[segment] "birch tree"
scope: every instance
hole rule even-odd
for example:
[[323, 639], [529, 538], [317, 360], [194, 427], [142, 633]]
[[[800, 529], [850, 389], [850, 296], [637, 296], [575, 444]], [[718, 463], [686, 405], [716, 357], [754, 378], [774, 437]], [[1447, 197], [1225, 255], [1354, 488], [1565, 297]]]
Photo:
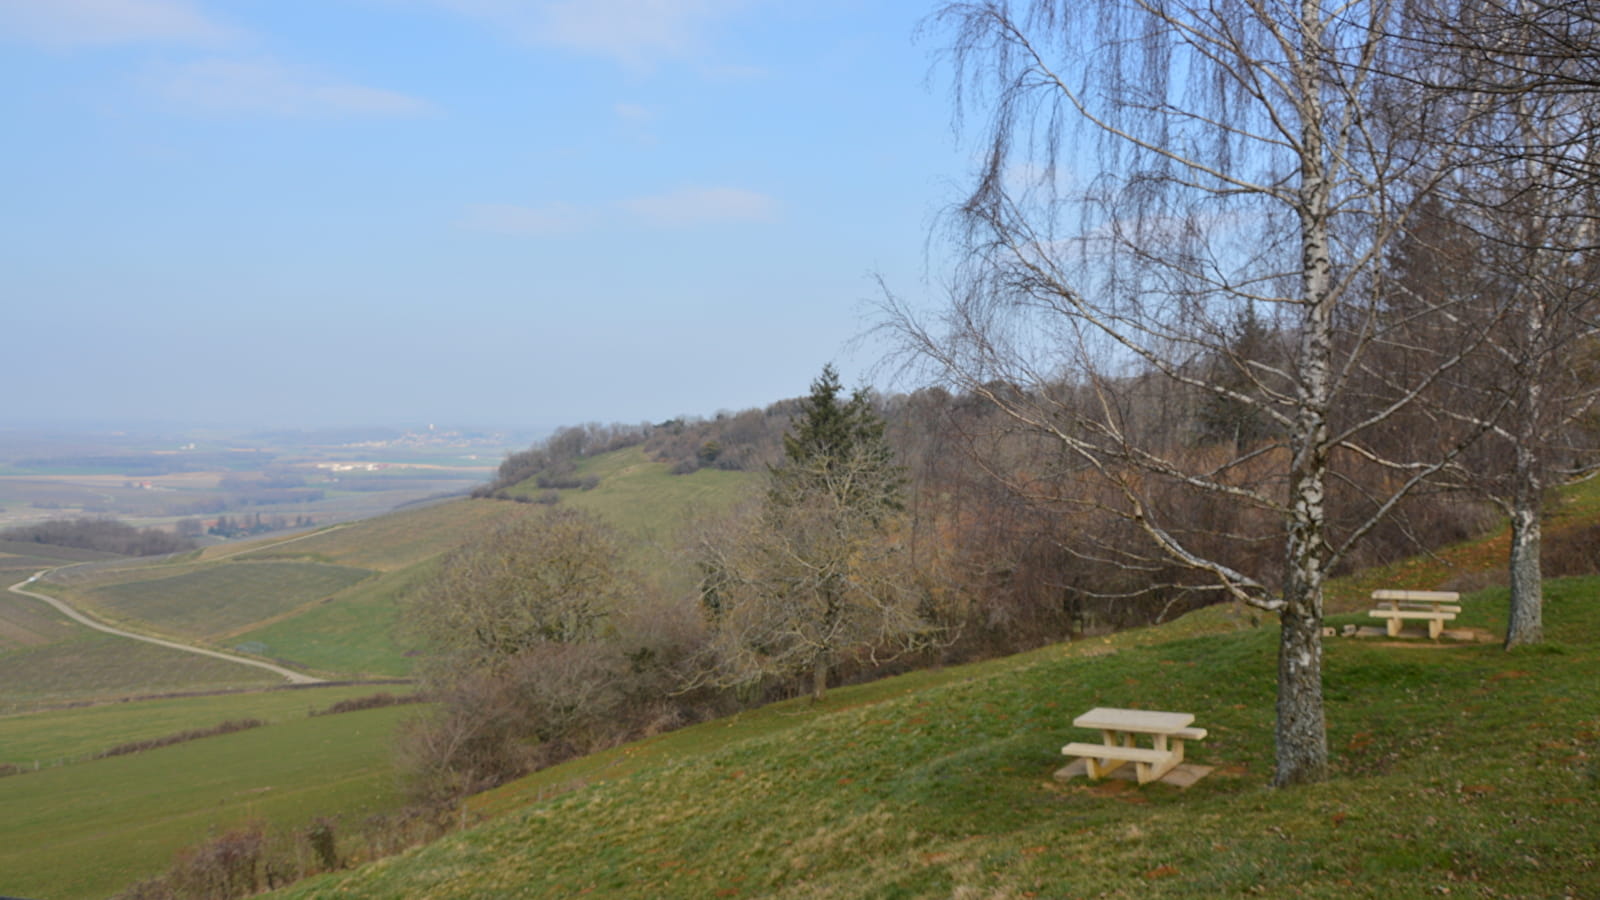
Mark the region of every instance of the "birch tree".
[[[1389, 458], [1368, 437], [1462, 359], [1472, 342], [1461, 334], [1428, 346], [1391, 347], [1409, 334], [1392, 319], [1381, 262], [1427, 178], [1426, 156], [1403, 137], [1428, 132], [1430, 106], [1416, 86], [1383, 77], [1400, 11], [1382, 0], [1322, 4], [1321, 0], [1121, 0], [992, 2], [948, 4], [930, 22], [954, 35], [948, 53], [958, 94], [958, 128], [982, 111], [982, 157], [972, 192], [952, 216], [952, 236], [962, 253], [948, 307], [932, 321], [890, 296], [888, 321], [939, 376], [981, 396], [1060, 446], [1063, 462], [1100, 486], [1080, 500], [1086, 511], [1132, 523], [1147, 546], [1088, 546], [1079, 550], [1156, 572], [1175, 562], [1191, 573], [1190, 590], [1209, 590], [1279, 616], [1275, 785], [1319, 781], [1328, 771], [1322, 680], [1323, 587], [1330, 572], [1414, 489], [1460, 454], [1459, 444], [1438, 447], [1429, 459]], [[1163, 496], [1174, 491], [1202, 492], [1261, 514], [1281, 541], [1281, 563], [1239, 567], [1228, 547], [1255, 540], [1173, 515]], [[1250, 440], [1198, 447], [1177, 428], [1184, 407], [1211, 399], [1249, 409], [1260, 424]], [[1363, 358], [1383, 347], [1408, 354], [1409, 389], [1375, 407], [1353, 387]], [[1245, 355], [1230, 337], [1246, 314], [1274, 338], [1276, 353]], [[1445, 323], [1452, 299], [1406, 314]], [[1347, 511], [1337, 523], [1328, 516], [1333, 501]]]
[[1503, 511], [1511, 525], [1509, 561], [1510, 603], [1506, 648], [1543, 640], [1541, 542], [1546, 484], [1591, 475], [1600, 459], [1600, 446], [1574, 430], [1600, 399], [1594, 356], [1599, 329], [1595, 286], [1600, 270], [1600, 111], [1600, 14], [1592, 5], [1533, 0], [1435, 0], [1416, 7], [1427, 28], [1403, 38], [1441, 61], [1426, 71], [1431, 87], [1449, 98], [1467, 125], [1444, 150], [1443, 163], [1449, 173], [1435, 188], [1448, 205], [1455, 229], [1469, 236], [1466, 253], [1426, 248], [1494, 293], [1510, 310], [1504, 321], [1490, 331], [1481, 356], [1442, 412], [1488, 431], [1488, 438], [1469, 462], [1469, 483]]

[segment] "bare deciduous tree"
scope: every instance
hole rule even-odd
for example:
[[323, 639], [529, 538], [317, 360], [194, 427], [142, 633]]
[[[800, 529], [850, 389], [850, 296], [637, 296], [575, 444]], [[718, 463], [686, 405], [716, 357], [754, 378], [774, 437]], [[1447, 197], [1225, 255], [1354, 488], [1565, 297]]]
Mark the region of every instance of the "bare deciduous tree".
[[564, 508], [516, 519], [445, 556], [437, 578], [420, 593], [407, 612], [412, 628], [450, 663], [476, 668], [495, 665], [541, 644], [585, 642], [600, 637], [608, 618], [618, 611], [625, 599], [638, 595], [638, 585], [620, 562], [622, 550], [612, 529], [593, 514]]
[[[1425, 157], [1402, 139], [1436, 128], [1420, 89], [1384, 75], [1400, 10], [1387, 2], [1118, 0], [1012, 4], [995, 1], [948, 4], [932, 21], [951, 27], [960, 109], [989, 112], [977, 185], [953, 219], [964, 256], [943, 321], [933, 325], [890, 297], [889, 322], [941, 377], [985, 397], [1011, 417], [1058, 442], [1064, 466], [1081, 473], [1078, 502], [1087, 514], [1118, 517], [1142, 536], [1146, 546], [1088, 544], [1076, 550], [1155, 574], [1182, 565], [1189, 590], [1212, 590], [1279, 615], [1276, 785], [1322, 780], [1329, 767], [1322, 694], [1323, 585], [1331, 570], [1416, 487], [1462, 450], [1452, 441], [1427, 459], [1391, 458], [1366, 438], [1469, 352], [1470, 338], [1413, 347], [1388, 301], [1380, 263], [1428, 180]], [[1280, 564], [1238, 566], [1238, 547], [1260, 537], [1172, 515], [1167, 496], [1200, 492], [1276, 524]], [[1382, 348], [1407, 356], [1407, 388], [1381, 405], [1369, 403], [1352, 386], [1364, 358]], [[1239, 427], [1230, 446], [1195, 434], [1197, 408], [1225, 409]], [[1407, 309], [1404, 318], [1444, 322], [1453, 299]]]
[[842, 403], [837, 373], [829, 366], [814, 384], [785, 438], [785, 460], [771, 470], [768, 490], [761, 504], [748, 510], [725, 531], [701, 543], [700, 564], [705, 574], [701, 592], [710, 618], [714, 679], [726, 684], [746, 683], [768, 676], [810, 675], [813, 698], [823, 698], [833, 669], [852, 653], [875, 659], [878, 652], [897, 652], [924, 645], [933, 631], [922, 610], [922, 596], [899, 538], [903, 475], [884, 437], [884, 426], [861, 391]]

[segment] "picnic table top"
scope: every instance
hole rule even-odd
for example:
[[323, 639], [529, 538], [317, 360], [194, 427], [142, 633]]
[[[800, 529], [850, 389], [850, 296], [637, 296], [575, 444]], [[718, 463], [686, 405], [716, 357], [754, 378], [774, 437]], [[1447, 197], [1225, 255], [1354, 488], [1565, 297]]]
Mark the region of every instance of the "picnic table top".
[[1095, 708], [1075, 718], [1073, 723], [1076, 727], [1158, 734], [1169, 734], [1187, 728], [1194, 720], [1194, 714], [1144, 710], [1113, 708]]
[[1452, 603], [1458, 601], [1460, 597], [1459, 592], [1449, 591], [1433, 591], [1380, 589], [1372, 591], [1372, 599], [1376, 601], [1384, 601], [1399, 602], [1404, 601], [1442, 603]]

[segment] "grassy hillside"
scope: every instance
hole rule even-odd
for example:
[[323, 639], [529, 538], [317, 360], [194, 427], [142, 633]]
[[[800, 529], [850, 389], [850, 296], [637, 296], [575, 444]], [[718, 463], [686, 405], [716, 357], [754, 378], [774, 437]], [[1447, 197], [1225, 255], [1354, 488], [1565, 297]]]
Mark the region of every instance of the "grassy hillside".
[[[687, 589], [692, 572], [678, 560], [688, 528], [699, 518], [726, 512], [756, 486], [762, 476], [749, 472], [702, 469], [683, 475], [672, 475], [669, 464], [650, 461], [639, 446], [583, 460], [576, 473], [580, 476], [597, 476], [600, 484], [592, 490], [558, 490], [561, 503], [598, 513], [622, 531], [631, 547], [630, 562], [668, 592]], [[513, 496], [537, 496], [547, 493], [530, 481], [508, 491]]]
[[[562, 501], [600, 513], [646, 543], [671, 545], [684, 522], [696, 516], [723, 511], [745, 494], [760, 476], [754, 473], [705, 469], [682, 475], [672, 475], [668, 464], [648, 461], [642, 448], [636, 447], [584, 460], [577, 474], [601, 478], [598, 487], [589, 491], [561, 491]], [[523, 484], [511, 493], [540, 494], [533, 484]]]
[[[0, 661], [8, 651], [70, 639], [87, 631], [49, 607], [36, 601], [0, 590]], [[17, 582], [7, 579], [4, 587]]]
[[[1327, 643], [1328, 727], [1336, 774], [1325, 785], [1270, 790], [1276, 634], [1273, 627], [1240, 628], [1224, 610], [1211, 609], [1164, 627], [838, 691], [819, 707], [796, 702], [693, 728], [546, 771], [483, 799], [484, 808], [513, 812], [408, 855], [304, 884], [285, 896], [430, 898], [504, 896], [798, 897], [1359, 896], [1597, 897], [1600, 875], [1592, 850], [1600, 839], [1600, 712], [1592, 697], [1600, 675], [1600, 578], [1573, 578], [1548, 585], [1548, 646], [1508, 653], [1491, 644], [1454, 645], [1334, 638]], [[1191, 788], [1054, 782], [1061, 744], [1089, 736], [1069, 726], [1073, 716], [1097, 704], [1191, 710], [1211, 733], [1190, 757], [1217, 770]], [[1467, 597], [1461, 625], [1503, 629], [1505, 593], [1492, 589]]]
[[407, 568], [453, 547], [465, 540], [476, 530], [491, 527], [502, 518], [519, 513], [512, 505], [453, 500], [409, 508], [287, 540], [268, 541], [242, 548], [235, 547], [232, 556], [242, 560], [303, 559], [386, 572]]

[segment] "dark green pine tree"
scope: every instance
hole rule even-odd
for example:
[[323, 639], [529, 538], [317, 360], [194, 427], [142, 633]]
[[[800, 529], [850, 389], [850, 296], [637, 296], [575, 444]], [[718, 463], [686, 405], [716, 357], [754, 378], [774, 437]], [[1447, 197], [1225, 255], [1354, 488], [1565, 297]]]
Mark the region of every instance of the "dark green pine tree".
[[785, 459], [771, 470], [770, 505], [786, 508], [823, 499], [837, 508], [862, 513], [876, 524], [890, 513], [903, 509], [904, 469], [894, 462], [893, 452], [887, 440], [885, 422], [875, 412], [865, 389], [854, 390], [847, 401], [840, 399], [843, 388], [835, 367], [828, 365], [811, 385], [810, 394], [799, 401], [800, 411], [783, 438]]

